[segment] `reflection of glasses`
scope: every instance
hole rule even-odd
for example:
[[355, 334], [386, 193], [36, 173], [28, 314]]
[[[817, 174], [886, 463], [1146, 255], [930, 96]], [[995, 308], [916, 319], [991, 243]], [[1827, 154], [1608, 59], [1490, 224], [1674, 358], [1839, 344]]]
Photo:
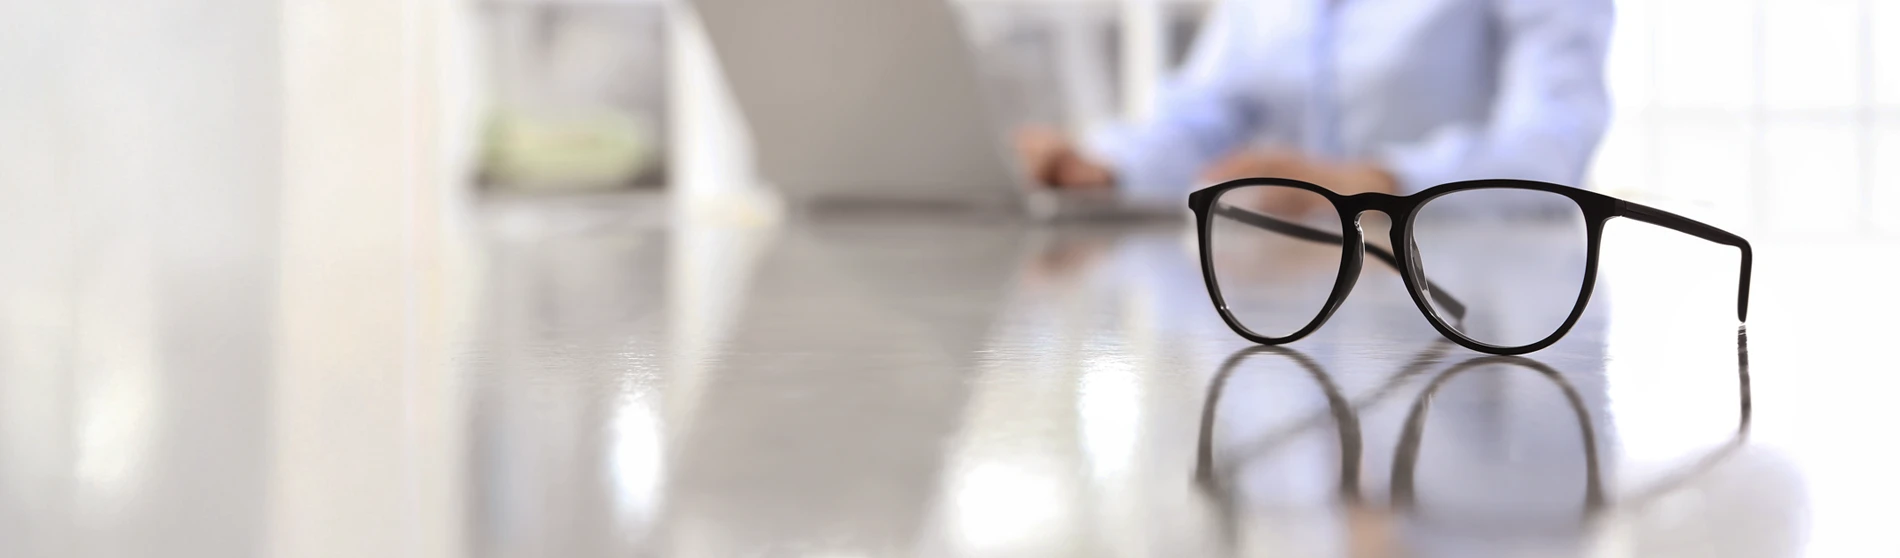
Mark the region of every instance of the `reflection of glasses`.
[[[1439, 374], [1416, 397], [1405, 421], [1391, 472], [1390, 497], [1395, 508], [1416, 514], [1419, 507], [1415, 479], [1429, 411], [1436, 394], [1454, 377], [1471, 370], [1489, 366], [1516, 367], [1535, 372], [1555, 384], [1561, 391], [1574, 414], [1581, 433], [1585, 463], [1583, 519], [1594, 519], [1612, 504], [1605, 494], [1597, 446], [1597, 436], [1590, 413], [1581, 396], [1564, 374], [1539, 361], [1527, 357], [1507, 356], [1483, 356], [1466, 360]], [[1715, 468], [1747, 443], [1752, 422], [1752, 396], [1746, 328], [1740, 328], [1736, 339], [1739, 415], [1736, 429], [1728, 441], [1653, 483], [1630, 492], [1615, 504], [1626, 510], [1643, 508]]]
[[1327, 411], [1314, 414], [1256, 438], [1228, 458], [1232, 463], [1242, 463], [1272, 451], [1311, 429], [1330, 421], [1339, 428], [1341, 453], [1340, 493], [1350, 500], [1359, 499], [1359, 433], [1357, 409], [1376, 404], [1397, 392], [1405, 380], [1436, 366], [1451, 346], [1441, 341], [1433, 343], [1385, 380], [1381, 388], [1362, 398], [1350, 400], [1341, 392], [1326, 369], [1303, 353], [1292, 349], [1269, 346], [1254, 346], [1235, 352], [1224, 361], [1210, 383], [1202, 409], [1195, 477], [1204, 487], [1226, 482], [1216, 477], [1233, 472], [1218, 465], [1213, 456], [1213, 438], [1215, 414], [1230, 379], [1242, 363], [1256, 355], [1268, 354], [1286, 357], [1313, 378], [1328, 402]]
[[[1347, 297], [1358, 277], [1366, 253], [1397, 270], [1417, 307], [1441, 334], [1472, 350], [1501, 355], [1523, 354], [1545, 348], [1564, 336], [1581, 316], [1593, 291], [1604, 224], [1613, 217], [1627, 217], [1741, 249], [1738, 319], [1746, 319], [1752, 251], [1747, 241], [1721, 229], [1661, 210], [1580, 189], [1525, 180], [1482, 180], [1444, 184], [1405, 197], [1374, 193], [1343, 196], [1316, 185], [1291, 179], [1251, 178], [1227, 182], [1191, 193], [1188, 206], [1196, 215], [1203, 275], [1211, 298], [1222, 319], [1238, 334], [1257, 343], [1272, 345], [1296, 341], [1320, 327]], [[1391, 219], [1391, 249], [1366, 245], [1358, 216], [1367, 211], [1385, 212]], [[1513, 216], [1508, 230], [1493, 227], [1505, 214]], [[1300, 267], [1299, 261], [1318, 261], [1321, 265]], [[1451, 293], [1485, 298], [1459, 300]]]
[[1425, 429], [1427, 413], [1434, 396], [1448, 381], [1466, 371], [1487, 366], [1515, 366], [1536, 372], [1556, 385], [1561, 391], [1573, 413], [1580, 432], [1585, 465], [1585, 481], [1583, 511], [1585, 518], [1597, 514], [1605, 506], [1596, 432], [1588, 409], [1581, 395], [1564, 375], [1541, 362], [1529, 358], [1512, 356], [1490, 356], [1471, 358], [1436, 376], [1416, 398], [1406, 420], [1391, 473], [1390, 488], [1393, 507], [1408, 511], [1416, 508], [1416, 470]]
[[[1410, 378], [1437, 365], [1450, 347], [1449, 343], [1438, 342], [1432, 344], [1387, 379], [1382, 387], [1362, 398], [1349, 400], [1325, 369], [1310, 357], [1294, 349], [1269, 346], [1248, 347], [1228, 356], [1210, 382], [1202, 408], [1195, 471], [1195, 483], [1215, 506], [1224, 540], [1232, 542], [1238, 533], [1236, 502], [1229, 487], [1233, 482], [1232, 476], [1250, 460], [1271, 452], [1316, 427], [1331, 422], [1336, 427], [1340, 452], [1339, 495], [1344, 501], [1357, 505], [1362, 498], [1359, 484], [1362, 446], [1357, 409], [1376, 404], [1393, 394]], [[1327, 409], [1251, 440], [1222, 463], [1217, 463], [1213, 453], [1215, 415], [1230, 380], [1243, 362], [1262, 354], [1285, 357], [1312, 378], [1327, 402]]]
[[[1430, 348], [1389, 379], [1387, 385], [1372, 396], [1358, 402], [1347, 401], [1325, 368], [1299, 351], [1276, 347], [1255, 347], [1238, 351], [1225, 360], [1211, 382], [1202, 410], [1195, 470], [1195, 483], [1212, 496], [1231, 540], [1235, 527], [1236, 504], [1231, 486], [1235, 484], [1236, 468], [1260, 452], [1247, 450], [1230, 468], [1218, 468], [1213, 453], [1214, 418], [1227, 382], [1242, 362], [1262, 352], [1288, 357], [1315, 380], [1327, 401], [1330, 421], [1314, 417], [1296, 422], [1266, 437], [1276, 444], [1328, 421], [1338, 429], [1341, 462], [1339, 491], [1343, 500], [1354, 505], [1363, 504], [1359, 482], [1362, 443], [1358, 409], [1381, 401], [1400, 381], [1421, 372], [1438, 362], [1443, 353]], [[1393, 459], [1390, 481], [1390, 506], [1399, 511], [1418, 515], [1416, 474], [1429, 411], [1436, 394], [1454, 378], [1472, 370], [1488, 367], [1520, 368], [1537, 373], [1559, 387], [1579, 426], [1585, 470], [1581, 520], [1596, 517], [1613, 504], [1605, 493], [1592, 416], [1581, 395], [1561, 372], [1533, 358], [1509, 356], [1482, 356], [1468, 359], [1434, 375], [1412, 401]], [[1737, 428], [1728, 441], [1646, 487], [1632, 491], [1614, 503], [1622, 509], [1642, 509], [1717, 467], [1748, 442], [1752, 420], [1752, 394], [1746, 329], [1738, 329], [1736, 339], [1739, 413]]]

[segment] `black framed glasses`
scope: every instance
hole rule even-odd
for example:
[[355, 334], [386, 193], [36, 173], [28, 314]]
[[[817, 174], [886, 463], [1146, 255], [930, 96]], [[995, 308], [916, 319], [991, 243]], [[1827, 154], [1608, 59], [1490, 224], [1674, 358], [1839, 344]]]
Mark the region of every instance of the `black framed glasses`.
[[[1595, 285], [1604, 225], [1617, 216], [1657, 225], [1741, 250], [1738, 319], [1746, 322], [1753, 249], [1741, 237], [1686, 217], [1590, 191], [1536, 181], [1499, 179], [1448, 183], [1403, 197], [1374, 192], [1345, 196], [1308, 182], [1278, 178], [1247, 178], [1208, 187], [1189, 195], [1189, 208], [1195, 213], [1202, 271], [1213, 305], [1231, 330], [1255, 343], [1274, 345], [1296, 341], [1315, 331], [1331, 317], [1356, 284], [1366, 253], [1397, 271], [1415, 304], [1437, 331], [1462, 346], [1489, 354], [1514, 355], [1541, 350], [1559, 340], [1581, 319]], [[1390, 248], [1368, 244], [1358, 221], [1366, 211], [1379, 211], [1390, 217]]]

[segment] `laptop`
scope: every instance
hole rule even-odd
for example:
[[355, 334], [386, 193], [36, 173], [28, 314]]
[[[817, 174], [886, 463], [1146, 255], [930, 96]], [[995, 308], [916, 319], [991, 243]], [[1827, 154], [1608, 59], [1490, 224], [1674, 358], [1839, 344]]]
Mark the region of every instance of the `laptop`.
[[919, 209], [1024, 213], [1037, 218], [1182, 216], [1184, 200], [1138, 200], [1109, 191], [1081, 192], [1056, 191], [1034, 185], [1018, 167], [1005, 131], [990, 113], [961, 21], [946, 0], [691, 0], [756, 142], [754, 151], [762, 178], [777, 187], [792, 206], [806, 212], [830, 208]]

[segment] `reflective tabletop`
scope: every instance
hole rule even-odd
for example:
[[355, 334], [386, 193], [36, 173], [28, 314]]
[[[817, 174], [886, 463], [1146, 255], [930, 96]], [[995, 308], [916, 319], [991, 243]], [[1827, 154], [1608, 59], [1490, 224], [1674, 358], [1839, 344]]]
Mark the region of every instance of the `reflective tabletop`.
[[[1248, 343], [1226, 328], [1209, 303], [1190, 230], [1180, 223], [1031, 225], [1008, 220], [843, 216], [768, 225], [657, 224], [599, 204], [473, 204], [446, 234], [377, 243], [370, 232], [297, 225], [233, 252], [153, 218], [78, 239], [65, 260], [9, 248], [0, 314], [0, 556], [585, 556], [1893, 556], [1896, 496], [1891, 319], [1900, 306], [1883, 254], [1900, 253], [1895, 242], [1759, 239], [1750, 325], [1735, 322], [1735, 251], [1663, 230], [1613, 222], [1591, 306], [1562, 342], [1524, 357], [1487, 356], [1450, 343], [1428, 324], [1392, 269], [1368, 264], [1341, 310], [1309, 338], [1273, 348]], [[1477, 307], [1535, 273], [1483, 292], [1458, 293]]]

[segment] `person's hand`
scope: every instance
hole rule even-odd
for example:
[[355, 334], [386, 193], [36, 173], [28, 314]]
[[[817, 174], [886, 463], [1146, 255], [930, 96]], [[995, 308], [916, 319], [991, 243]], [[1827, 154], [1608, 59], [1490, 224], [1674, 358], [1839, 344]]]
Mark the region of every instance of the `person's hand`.
[[1112, 188], [1114, 181], [1113, 172], [1106, 166], [1091, 160], [1082, 155], [1066, 135], [1053, 129], [1042, 127], [1025, 127], [1016, 133], [1016, 147], [1020, 161], [1032, 180], [1041, 185], [1058, 188], [1083, 190]]
[[1343, 195], [1367, 192], [1395, 193], [1398, 185], [1392, 175], [1376, 164], [1364, 162], [1335, 162], [1308, 156], [1299, 152], [1280, 148], [1256, 148], [1236, 152], [1209, 166], [1200, 178], [1211, 183], [1251, 177], [1271, 177], [1295, 179], [1319, 185]]
[[[1296, 151], [1277, 148], [1253, 148], [1236, 152], [1209, 166], [1200, 178], [1210, 184], [1242, 178], [1261, 177], [1287, 178], [1316, 184], [1343, 195], [1367, 192], [1397, 193], [1397, 181], [1379, 165], [1366, 162], [1334, 162], [1308, 156]], [[1316, 196], [1284, 189], [1274, 189], [1261, 192], [1262, 199], [1252, 200], [1245, 205], [1277, 215], [1300, 216], [1311, 210], [1321, 200]]]

